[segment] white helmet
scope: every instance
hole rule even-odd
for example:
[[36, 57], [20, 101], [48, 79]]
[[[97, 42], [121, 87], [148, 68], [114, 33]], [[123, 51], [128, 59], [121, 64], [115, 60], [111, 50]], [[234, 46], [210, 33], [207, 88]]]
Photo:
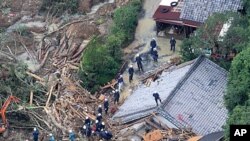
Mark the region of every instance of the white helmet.
[[139, 52], [136, 56], [137, 57], [141, 56], [140, 55]]
[[152, 38], [152, 40], [155, 40], [155, 38]]
[[121, 74], [120, 77], [123, 77]]
[[72, 133], [72, 130], [70, 128], [69, 133]]
[[132, 64], [128, 67], [132, 68], [134, 66]]
[[52, 133], [50, 133], [49, 136], [52, 136]]
[[85, 126], [84, 124], [83, 129], [86, 129], [86, 125]]
[[116, 88], [116, 92], [119, 92], [118, 88], [117, 90]]
[[115, 90], [111, 91], [114, 93], [115, 93]]
[[156, 51], [158, 49], [154, 48], [153, 50]]
[[105, 101], [108, 101], [107, 97], [106, 99], [105, 97]]
[[101, 116], [101, 113], [98, 113], [98, 116]]
[[87, 117], [86, 115], [86, 119], [89, 119], [88, 115]]
[[97, 123], [100, 121], [96, 120], [96, 124]]
[[105, 125], [104, 121], [103, 123], [102, 121], [102, 125]]
[[98, 107], [101, 108], [103, 106], [99, 105]]
[[38, 130], [36, 129], [38, 128], [34, 128], [34, 131]]

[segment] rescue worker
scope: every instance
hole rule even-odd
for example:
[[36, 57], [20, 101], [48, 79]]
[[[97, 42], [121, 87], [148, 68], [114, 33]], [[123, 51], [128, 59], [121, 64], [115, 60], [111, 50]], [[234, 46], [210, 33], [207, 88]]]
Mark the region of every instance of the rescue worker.
[[97, 120], [96, 121], [96, 125], [95, 123], [96, 128], [95, 132], [99, 133], [101, 130], [100, 122]]
[[91, 122], [91, 121], [88, 116], [87, 116], [85, 120], [85, 125], [86, 125], [90, 126]]
[[114, 104], [118, 103], [116, 104], [118, 104], [120, 96], [120, 94], [118, 90], [116, 89], [115, 93], [114, 94]]
[[156, 48], [154, 48], [152, 54], [153, 59], [156, 63], [158, 60], [158, 52]]
[[69, 130], [69, 140], [71, 141], [75, 141], [76, 136], [75, 135], [73, 131], [71, 130]]
[[81, 129], [80, 127], [80, 131], [83, 136], [85, 135], [86, 131], [86, 125], [84, 125]]
[[138, 68], [139, 71], [143, 71], [142, 61], [142, 57], [141, 59], [140, 54], [137, 54], [136, 56], [136, 60]]
[[174, 52], [175, 52], [175, 47], [176, 41], [173, 36], [172, 38], [171, 36], [170, 42], [170, 46], [171, 46], [170, 50]]
[[107, 131], [101, 131], [100, 133], [100, 137], [106, 140], [110, 140], [113, 136], [112, 133], [106, 130]]
[[50, 133], [49, 136], [49, 141], [55, 141], [55, 139], [52, 133]]
[[38, 141], [39, 134], [39, 130], [38, 132], [37, 128], [34, 128], [33, 135], [33, 139], [34, 141]]
[[92, 132], [90, 127], [89, 126], [85, 126], [84, 124], [83, 128], [82, 132], [81, 130], [82, 135], [88, 138], [90, 137]]
[[102, 115], [102, 106], [100, 104], [98, 107], [98, 113], [101, 113]]
[[105, 123], [103, 121], [100, 126], [100, 129], [103, 130], [105, 129]]
[[131, 84], [132, 79], [133, 81], [133, 77], [134, 71], [132, 63], [129, 67], [128, 71], [129, 75], [129, 81]]
[[124, 82], [123, 77], [121, 74], [118, 79], [118, 89], [120, 93]]
[[150, 43], [151, 48], [150, 49], [150, 53], [152, 54], [153, 53], [153, 49], [157, 47], [156, 41], [155, 38], [152, 38], [151, 42]]
[[158, 107], [158, 101], [159, 99], [160, 103], [162, 103], [159, 95], [156, 90], [153, 94], [154, 97], [157, 105]]
[[96, 119], [100, 122], [101, 122], [102, 118], [102, 117], [101, 113], [98, 113], [98, 115]]
[[105, 114], [107, 114], [108, 113], [109, 105], [108, 99], [106, 98], [104, 102], [104, 106]]

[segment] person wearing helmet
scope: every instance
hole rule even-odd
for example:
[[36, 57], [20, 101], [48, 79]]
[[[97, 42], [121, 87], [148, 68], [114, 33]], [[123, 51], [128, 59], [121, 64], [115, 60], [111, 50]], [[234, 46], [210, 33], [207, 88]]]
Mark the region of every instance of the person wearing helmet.
[[159, 99], [160, 103], [162, 103], [159, 95], [157, 91], [156, 90], [153, 94], [154, 97], [157, 105], [158, 107], [158, 101]]
[[100, 136], [102, 139], [109, 140], [113, 137], [112, 133], [106, 130], [105, 132], [104, 130], [100, 132]]
[[96, 130], [96, 133], [99, 133], [101, 129], [99, 128], [101, 128], [100, 124], [101, 125], [99, 120], [96, 120], [96, 125], [95, 123], [96, 128], [95, 132]]
[[118, 89], [120, 93], [124, 82], [123, 77], [124, 76], [120, 75], [117, 81], [118, 83]]
[[49, 141], [55, 141], [55, 139], [52, 133], [50, 133], [49, 136]]
[[173, 36], [172, 38], [171, 36], [170, 43], [170, 50], [174, 52], [175, 52], [175, 47], [176, 41]]
[[150, 49], [150, 53], [152, 54], [153, 53], [153, 49], [157, 47], [156, 41], [155, 38], [152, 38], [151, 42], [150, 43], [151, 48]]
[[142, 61], [142, 57], [141, 59], [140, 54], [137, 54], [136, 56], [136, 60], [138, 68], [139, 71], [143, 71]]
[[119, 90], [116, 89], [116, 92], [114, 94], [114, 104], [118, 103], [116, 104], [118, 104], [120, 96]]
[[69, 140], [71, 141], [75, 141], [76, 135], [75, 137], [75, 133], [71, 130], [69, 130]]
[[129, 67], [128, 71], [129, 75], [129, 81], [131, 84], [132, 79], [133, 81], [133, 77], [134, 71], [132, 63]]
[[104, 130], [105, 128], [105, 123], [103, 121], [100, 126], [101, 130]]
[[102, 106], [100, 104], [98, 107], [98, 111], [97, 109], [98, 113], [100, 113], [102, 114]]
[[99, 112], [96, 119], [100, 122], [101, 122], [102, 118], [102, 114], [100, 113]]
[[85, 123], [83, 124], [90, 126], [91, 122], [91, 121], [88, 116], [87, 116], [85, 120]]
[[34, 141], [38, 141], [39, 136], [39, 132], [37, 128], [34, 128], [33, 135], [33, 139]]
[[108, 99], [106, 98], [104, 102], [104, 106], [105, 114], [107, 114], [108, 113], [109, 105]]
[[158, 60], [158, 52], [156, 48], [154, 48], [152, 54], [153, 59], [156, 63]]

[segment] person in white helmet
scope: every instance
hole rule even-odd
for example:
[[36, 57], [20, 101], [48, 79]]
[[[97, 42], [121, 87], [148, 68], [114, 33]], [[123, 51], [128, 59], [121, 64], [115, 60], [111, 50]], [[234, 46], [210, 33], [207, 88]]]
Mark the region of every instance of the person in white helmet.
[[33, 135], [33, 139], [34, 141], [38, 141], [39, 136], [39, 132], [37, 128], [34, 128]]
[[152, 54], [153, 59], [156, 63], [158, 60], [158, 52], [156, 48], [154, 48]]
[[129, 67], [128, 71], [129, 75], [129, 83], [130, 81], [130, 84], [133, 79], [134, 69], [132, 63]]
[[150, 53], [152, 54], [153, 53], [153, 49], [157, 47], [157, 44], [155, 38], [152, 38], [151, 42], [150, 43], [151, 48], [150, 49]]
[[102, 131], [103, 130], [105, 129], [105, 124], [106, 123], [102, 122], [100, 127]]
[[100, 122], [101, 122], [102, 118], [102, 114], [100, 113], [99, 112], [96, 119]]
[[118, 104], [120, 96], [119, 90], [117, 88], [116, 91], [114, 94], [114, 104], [118, 103], [116, 104]]
[[55, 141], [55, 139], [52, 133], [50, 133], [49, 136], [49, 141]]
[[161, 102], [162, 104], [161, 99], [157, 91], [156, 90], [153, 94], [154, 97], [157, 105], [158, 107], [158, 99], [160, 102], [160, 104]]
[[117, 81], [118, 81], [118, 89], [120, 93], [124, 82], [123, 77], [124, 76], [120, 75]]
[[90, 126], [91, 122], [91, 121], [88, 116], [86, 116], [85, 121], [85, 123], [83, 124]]
[[138, 68], [139, 71], [143, 71], [142, 61], [142, 57], [141, 59], [140, 54], [137, 54], [136, 56], [136, 60]]
[[104, 102], [104, 106], [105, 114], [107, 114], [108, 113], [109, 105], [108, 99], [106, 98]]
[[102, 106], [100, 104], [98, 107], [98, 111], [97, 109], [98, 113], [100, 113], [102, 114]]

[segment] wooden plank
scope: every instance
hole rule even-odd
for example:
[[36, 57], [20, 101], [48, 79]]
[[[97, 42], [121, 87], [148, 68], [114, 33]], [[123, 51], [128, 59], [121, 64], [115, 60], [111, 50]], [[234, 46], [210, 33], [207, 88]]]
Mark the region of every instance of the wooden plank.
[[35, 78], [40, 81], [44, 82], [45, 80], [37, 75], [30, 72], [26, 71], [26, 75], [27, 74], [30, 76]]

